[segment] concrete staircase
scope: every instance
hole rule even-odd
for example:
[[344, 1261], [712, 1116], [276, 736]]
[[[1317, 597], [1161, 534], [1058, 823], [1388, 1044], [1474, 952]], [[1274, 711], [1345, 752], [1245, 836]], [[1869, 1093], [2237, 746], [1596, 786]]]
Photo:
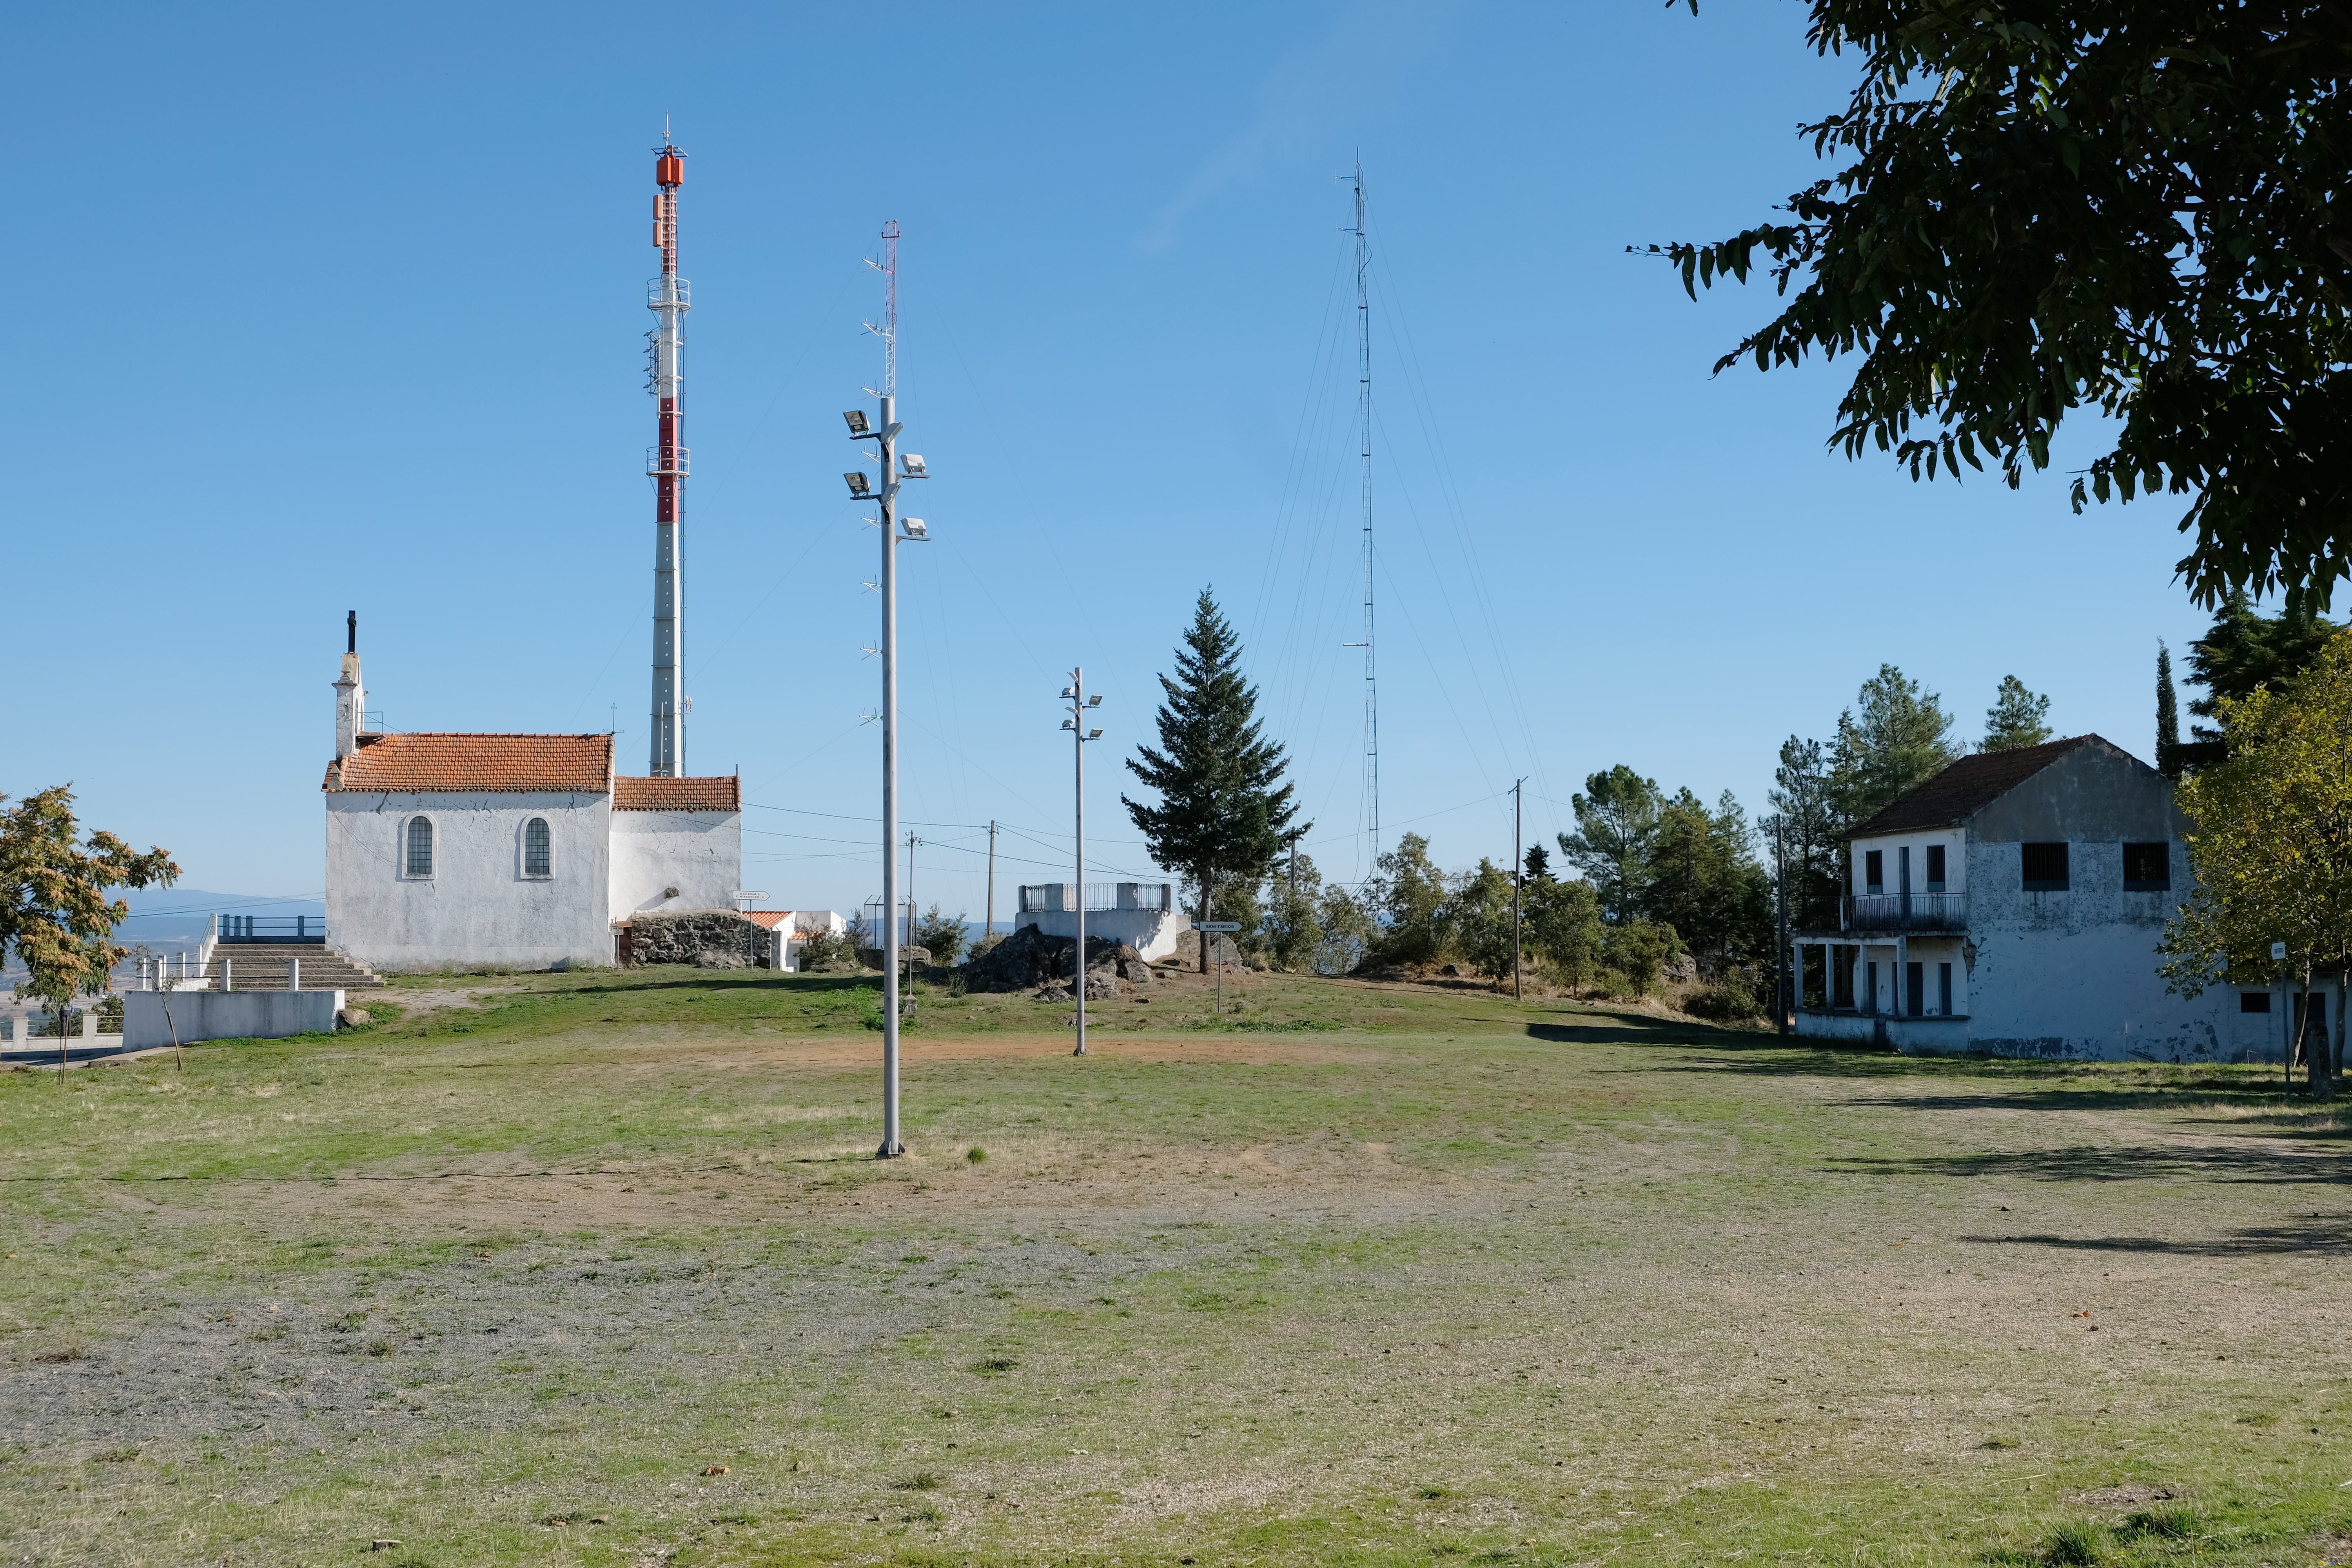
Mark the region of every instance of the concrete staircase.
[[354, 990], [381, 988], [385, 983], [366, 967], [339, 951], [318, 944], [224, 943], [215, 947], [206, 973], [214, 990], [223, 989], [225, 963], [233, 963], [234, 988], [238, 991], [285, 990], [288, 986], [293, 963], [299, 960], [302, 990]]

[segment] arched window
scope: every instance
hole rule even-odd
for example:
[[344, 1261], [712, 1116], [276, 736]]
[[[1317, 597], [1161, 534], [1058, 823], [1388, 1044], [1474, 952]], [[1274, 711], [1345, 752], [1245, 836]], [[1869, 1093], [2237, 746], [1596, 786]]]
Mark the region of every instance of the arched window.
[[523, 872], [526, 877], [541, 878], [550, 876], [551, 858], [550, 825], [545, 818], [534, 816], [525, 823], [523, 836]]
[[428, 817], [419, 816], [411, 818], [406, 825], [405, 837], [404, 875], [414, 878], [431, 877], [434, 873], [434, 827]]

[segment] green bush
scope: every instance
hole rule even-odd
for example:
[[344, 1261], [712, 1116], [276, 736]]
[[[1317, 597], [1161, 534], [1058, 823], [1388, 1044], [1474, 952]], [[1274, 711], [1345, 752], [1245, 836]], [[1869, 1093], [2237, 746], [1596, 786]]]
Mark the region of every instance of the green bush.
[[1622, 978], [1622, 990], [1602, 984], [1614, 994], [1646, 995], [1654, 990], [1665, 965], [1685, 952], [1679, 937], [1672, 925], [1637, 921], [1606, 928], [1602, 940], [1601, 956], [1601, 967]]
[[1764, 1001], [1752, 987], [1747, 975], [1735, 972], [1716, 984], [1695, 993], [1683, 1003], [1683, 1010], [1695, 1016], [1722, 1022], [1747, 1020], [1764, 1016], [1769, 1012]]
[[2107, 1538], [2105, 1529], [2092, 1521], [2075, 1521], [2060, 1525], [2050, 1532], [2043, 1542], [2043, 1561], [2056, 1568], [2089, 1568], [2105, 1561]]

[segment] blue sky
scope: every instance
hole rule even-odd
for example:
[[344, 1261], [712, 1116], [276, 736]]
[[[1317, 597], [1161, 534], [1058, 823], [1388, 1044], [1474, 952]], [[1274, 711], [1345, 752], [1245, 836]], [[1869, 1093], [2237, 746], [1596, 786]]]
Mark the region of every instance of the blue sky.
[[89, 823], [173, 849], [197, 888], [314, 896], [343, 611], [359, 609], [372, 704], [398, 730], [604, 730], [617, 713], [625, 767], [643, 770], [650, 632], [650, 402], [641, 384], [651, 157], [666, 113], [688, 153], [681, 268], [696, 288], [688, 346], [689, 769], [744, 775], [748, 883], [783, 906], [848, 908], [878, 889], [877, 706], [875, 539], [839, 481], [850, 454], [839, 416], [877, 376], [876, 231], [901, 222], [902, 416], [936, 477], [918, 498], [939, 542], [904, 552], [906, 814], [921, 835], [917, 894], [981, 914], [985, 822], [1003, 821], [998, 888], [1066, 876], [1071, 771], [1055, 695], [1074, 663], [1107, 698], [1088, 773], [1095, 877], [1150, 869], [1116, 798], [1196, 592], [1212, 584], [1244, 638], [1271, 731], [1291, 748], [1319, 864], [1343, 879], [1364, 869], [1352, 366], [1346, 171], [1360, 154], [1372, 198], [1384, 837], [1420, 830], [1449, 866], [1510, 852], [1509, 781], [1527, 774], [1529, 837], [1549, 838], [1584, 774], [1616, 763], [1760, 810], [1780, 740], [1825, 733], [1883, 659], [1938, 689], [1972, 736], [2004, 673], [2053, 695], [2053, 722], [2149, 753], [2155, 639], [2180, 647], [2207, 624], [2172, 581], [2174, 500], [2069, 513], [2064, 478], [1930, 485], [1826, 452], [1835, 369], [1709, 376], [1713, 357], [1770, 309], [1765, 286], [1692, 301], [1626, 244], [1730, 233], [1812, 174], [1793, 124], [1842, 97], [1852, 66], [1807, 52], [1793, 3], [1456, 5], [736, 6], [53, 7], [21, 14], [7, 119], [22, 174], [7, 283], [20, 305], [5, 554], [16, 680], [0, 792], [73, 781]]

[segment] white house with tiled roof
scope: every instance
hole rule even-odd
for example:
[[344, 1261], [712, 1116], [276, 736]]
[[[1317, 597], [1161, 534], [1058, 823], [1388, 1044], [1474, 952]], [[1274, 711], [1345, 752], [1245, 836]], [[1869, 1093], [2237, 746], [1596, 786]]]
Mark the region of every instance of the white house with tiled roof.
[[2212, 988], [2192, 1001], [2168, 992], [2156, 947], [2163, 927], [2191, 885], [2182, 819], [2168, 779], [2097, 735], [1964, 757], [1855, 827], [1848, 837], [1849, 890], [1832, 910], [1804, 911], [1791, 954], [1801, 985], [1797, 1034], [1874, 1041], [1906, 1051], [2179, 1062], [2278, 1059], [2284, 1043], [2268, 989]]
[[614, 924], [646, 911], [730, 909], [741, 882], [741, 816], [735, 777], [615, 777], [612, 734], [366, 733], [359, 655], [347, 652], [339, 681], [336, 750], [322, 785], [325, 805], [327, 942], [378, 972], [613, 963]]

